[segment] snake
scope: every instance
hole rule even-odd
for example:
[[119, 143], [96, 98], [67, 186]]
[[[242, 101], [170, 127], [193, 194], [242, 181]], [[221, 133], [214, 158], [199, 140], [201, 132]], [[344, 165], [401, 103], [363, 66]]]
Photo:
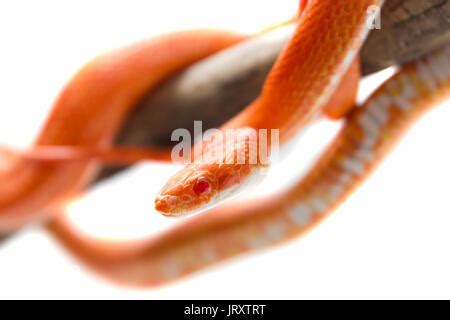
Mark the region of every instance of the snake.
[[[224, 202], [160, 235], [127, 243], [110, 243], [84, 236], [70, 224], [59, 204], [81, 189], [99, 161], [120, 161], [121, 152], [98, 152], [111, 145], [114, 134], [132, 104], [141, 94], [184, 66], [245, 39], [243, 36], [221, 32], [202, 31], [184, 32], [168, 35], [129, 47], [96, 59], [79, 72], [62, 93], [36, 145], [44, 149], [48, 146], [63, 146], [63, 151], [75, 152], [79, 157], [63, 155], [62, 159], [51, 160], [30, 159], [28, 155], [20, 156], [13, 168], [7, 168], [2, 175], [15, 178], [10, 185], [0, 187], [0, 223], [0, 229], [10, 230], [45, 216], [48, 230], [62, 245], [90, 267], [113, 281], [139, 286], [152, 286], [164, 284], [240, 254], [280, 243], [299, 236], [321, 221], [351, 194], [370, 174], [420, 115], [450, 95], [450, 47], [444, 47], [417, 61], [402, 67], [359, 107], [349, 108], [349, 97], [354, 96], [354, 81], [342, 81], [347, 77], [354, 78], [358, 51], [368, 32], [365, 22], [367, 8], [384, 2], [375, 0], [347, 1], [314, 0], [300, 2], [301, 12], [294, 35], [274, 66], [258, 99], [221, 128], [281, 128], [281, 141], [288, 141], [299, 128], [309, 123], [315, 114], [324, 112], [330, 105], [335, 107], [329, 115], [343, 118], [343, 127], [306, 175], [289, 188], [272, 196], [250, 202]], [[169, 180], [157, 198], [158, 207], [168, 214], [177, 214], [201, 208], [217, 200], [217, 194], [228, 192], [205, 174], [221, 172], [219, 166], [188, 166]], [[244, 178], [235, 179], [227, 189], [237, 187], [256, 170], [261, 170], [260, 165], [252, 166], [244, 164]], [[197, 181], [207, 181], [208, 194], [193, 199], [194, 186]], [[140, 158], [164, 158], [150, 150]], [[138, 152], [130, 152], [129, 162], [136, 161]], [[168, 196], [177, 198], [185, 194], [182, 200], [162, 201]], [[188, 181], [188, 186], [180, 188], [171, 186]], [[195, 179], [178, 180], [183, 174]]]
[[148, 287], [166, 284], [205, 268], [244, 253], [263, 249], [283, 243], [306, 233], [323, 220], [351, 195], [354, 190], [363, 183], [418, 119], [434, 106], [450, 97], [450, 44], [418, 60], [403, 67], [381, 85], [362, 105], [354, 109], [345, 117], [343, 126], [307, 173], [288, 189], [269, 197], [259, 198], [254, 201], [239, 201], [223, 204], [194, 217], [172, 229], [156, 236], [122, 244], [110, 243], [83, 235], [71, 225], [65, 214], [59, 214], [48, 226], [53, 236], [89, 267], [108, 279], [123, 284]]

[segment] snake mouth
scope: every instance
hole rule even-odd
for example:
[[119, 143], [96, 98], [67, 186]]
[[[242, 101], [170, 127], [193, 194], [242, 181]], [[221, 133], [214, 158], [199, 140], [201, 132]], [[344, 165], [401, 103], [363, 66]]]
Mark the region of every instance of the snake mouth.
[[162, 214], [166, 216], [170, 216], [174, 215], [173, 209], [177, 207], [177, 206], [173, 205], [176, 203], [177, 198], [176, 196], [164, 195], [157, 195], [155, 199], [155, 209]]
[[162, 198], [161, 200], [159, 196], [157, 196], [155, 200], [155, 209], [161, 213], [165, 215], [167, 215], [169, 214], [168, 209], [169, 209], [167, 204]]
[[[160, 213], [165, 216], [170, 217], [176, 217], [184, 215], [192, 214], [197, 212], [202, 211], [203, 204], [193, 205], [192, 204], [188, 205], [182, 205], [176, 204], [178, 196], [164, 195], [157, 195], [155, 199], [155, 209]], [[209, 201], [203, 205], [209, 206]]]

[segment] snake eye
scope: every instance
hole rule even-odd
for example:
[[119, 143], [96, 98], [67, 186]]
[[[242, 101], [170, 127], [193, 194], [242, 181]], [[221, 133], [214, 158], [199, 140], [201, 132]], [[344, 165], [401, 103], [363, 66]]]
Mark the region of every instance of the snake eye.
[[199, 196], [209, 194], [210, 190], [211, 192], [211, 187], [209, 182], [207, 180], [203, 179], [200, 179], [195, 182], [193, 189], [197, 196], [198, 194]]

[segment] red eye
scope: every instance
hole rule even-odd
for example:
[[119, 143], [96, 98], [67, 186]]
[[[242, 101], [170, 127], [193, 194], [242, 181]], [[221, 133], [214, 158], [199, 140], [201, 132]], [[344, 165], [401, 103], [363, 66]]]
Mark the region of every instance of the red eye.
[[210, 191], [210, 184], [208, 181], [204, 180], [198, 180], [195, 184], [193, 188], [194, 192], [198, 195], [204, 195], [209, 193]]

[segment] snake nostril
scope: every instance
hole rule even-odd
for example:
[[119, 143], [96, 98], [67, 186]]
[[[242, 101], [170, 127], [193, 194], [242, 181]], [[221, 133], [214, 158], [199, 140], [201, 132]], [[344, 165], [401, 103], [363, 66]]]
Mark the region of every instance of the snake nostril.
[[211, 189], [210, 183], [207, 181], [203, 179], [197, 181], [196, 182], [193, 188], [194, 192], [198, 195], [205, 195], [209, 193]]
[[169, 211], [169, 206], [168, 202], [164, 199], [164, 197], [157, 196], [155, 200], [155, 209], [163, 213], [168, 213]]
[[159, 211], [164, 211], [164, 208], [165, 210], [167, 206], [166, 205], [163, 201], [159, 200], [156, 200], [155, 203], [155, 209]]

